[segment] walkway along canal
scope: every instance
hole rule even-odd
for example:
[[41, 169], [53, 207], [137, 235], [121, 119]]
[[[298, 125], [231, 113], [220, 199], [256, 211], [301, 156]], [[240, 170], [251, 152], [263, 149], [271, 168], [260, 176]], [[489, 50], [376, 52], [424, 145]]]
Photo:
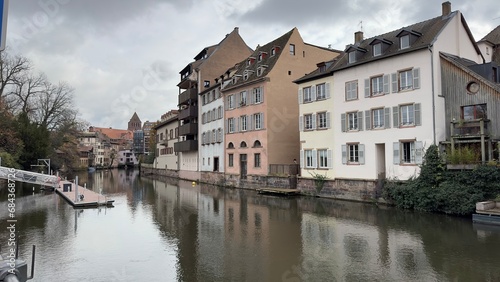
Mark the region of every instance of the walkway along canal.
[[[138, 171], [112, 170], [79, 175], [80, 183], [95, 191], [103, 187], [103, 194], [115, 200], [113, 209], [104, 208], [76, 210], [55, 193], [43, 193], [35, 186], [18, 184], [17, 198], [18, 235], [21, 241], [20, 257], [29, 257], [33, 243], [37, 246], [37, 257], [34, 281], [104, 281], [360, 281], [500, 281], [497, 252], [500, 248], [500, 230], [489, 226], [474, 225], [469, 218], [452, 217], [436, 214], [422, 214], [375, 205], [309, 197], [280, 197], [261, 195], [254, 191], [235, 189], [224, 189], [166, 178], [158, 179], [140, 177]], [[7, 209], [0, 208], [0, 218], [3, 225], [0, 231], [1, 244], [4, 248], [8, 233], [6, 229]], [[5, 187], [1, 187], [0, 205], [6, 206], [7, 198]]]

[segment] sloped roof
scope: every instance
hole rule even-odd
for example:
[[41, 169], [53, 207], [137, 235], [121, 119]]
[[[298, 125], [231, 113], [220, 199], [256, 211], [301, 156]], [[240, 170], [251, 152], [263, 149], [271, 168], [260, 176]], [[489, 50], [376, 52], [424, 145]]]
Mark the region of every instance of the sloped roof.
[[94, 127], [94, 131], [99, 132], [106, 135], [107, 136], [112, 139], [121, 139], [132, 140], [133, 138], [133, 132], [128, 130], [117, 129], [107, 128]]
[[333, 68], [335, 67], [337, 60], [343, 56], [343, 52], [340, 52], [340, 53], [337, 57], [332, 60], [325, 62], [324, 61], [325, 67], [323, 71], [322, 71], [318, 63], [318, 68], [310, 73], [294, 81], [294, 83], [298, 84], [321, 78], [324, 77], [329, 76], [333, 74]]
[[[272, 69], [278, 60], [291, 36], [296, 29], [297, 28], [293, 28], [293, 29], [276, 39], [262, 46], [257, 46], [256, 50], [247, 58], [241, 62], [240, 62], [237, 70], [234, 75], [237, 76], [242, 76], [234, 83], [230, 82], [225, 88], [225, 90], [237, 87], [241, 85], [251, 83], [263, 79]], [[271, 56], [271, 50], [275, 47], [279, 47], [279, 50], [274, 54], [276, 55]], [[267, 55], [260, 62], [258, 59], [260, 53], [266, 53]], [[260, 76], [257, 76], [257, 68], [265, 66], [262, 71]], [[247, 65], [247, 60], [250, 58], [254, 58], [255, 62], [250, 65]], [[242, 79], [245, 72], [249, 73], [248, 74], [248, 78], [246, 80]], [[287, 51], [288, 49], [284, 50]]]
[[478, 42], [481, 42], [486, 41], [491, 43], [495, 45], [499, 45], [500, 43], [500, 25], [499, 25], [485, 36]]
[[479, 81], [482, 83], [487, 85], [494, 89], [495, 89], [500, 92], [500, 85], [494, 83], [494, 82], [490, 81], [474, 71], [470, 68], [469, 67], [473, 65], [477, 65], [479, 64], [470, 61], [470, 60], [459, 57], [458, 56], [442, 52], [440, 52], [440, 57], [444, 59], [469, 74], [473, 76]]
[[[356, 63], [348, 63], [348, 53], [344, 53], [337, 63], [333, 70], [339, 70], [375, 61], [402, 54], [411, 52], [425, 48], [432, 45], [442, 30], [453, 17], [457, 15], [458, 11], [455, 11], [446, 16], [440, 16], [408, 26], [380, 35], [363, 40], [356, 44], [348, 46], [347, 51], [351, 48], [361, 48], [366, 50], [366, 53], [358, 57]], [[420, 35], [414, 42], [412, 42], [410, 47], [405, 49], [399, 49], [399, 39], [398, 35], [403, 31], [413, 32]], [[375, 40], [384, 40], [392, 42], [383, 53], [379, 56], [374, 57], [372, 53], [372, 49], [370, 45]]]
[[133, 115], [130, 120], [131, 121], [139, 121], [140, 122], [141, 121], [136, 112], [135, 111]]

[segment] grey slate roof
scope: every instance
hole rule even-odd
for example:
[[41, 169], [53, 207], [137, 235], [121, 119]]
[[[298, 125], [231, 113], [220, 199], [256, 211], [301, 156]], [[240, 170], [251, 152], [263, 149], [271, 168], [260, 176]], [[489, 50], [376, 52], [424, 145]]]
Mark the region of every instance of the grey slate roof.
[[[272, 69], [278, 60], [283, 51], [288, 52], [287, 46], [286, 44], [289, 40], [293, 32], [297, 28], [295, 28], [278, 38], [262, 46], [257, 46], [256, 50], [252, 54], [250, 57], [239, 63], [238, 69], [235, 73], [236, 76], [242, 76], [233, 84], [232, 82], [228, 84], [225, 88], [225, 90], [237, 87], [244, 84], [248, 84], [264, 78]], [[271, 56], [271, 49], [274, 47], [279, 47], [279, 51], [275, 55]], [[262, 52], [268, 53], [262, 61], [258, 61], [259, 54]], [[257, 76], [257, 69], [262, 66], [266, 66], [263, 70], [260, 76]], [[250, 58], [255, 58], [255, 62], [248, 66], [246, 61]], [[243, 75], [246, 70], [248, 72], [248, 76], [247, 80], [243, 80]]]
[[487, 41], [495, 45], [500, 45], [500, 25], [499, 25], [480, 40], [479, 42]]

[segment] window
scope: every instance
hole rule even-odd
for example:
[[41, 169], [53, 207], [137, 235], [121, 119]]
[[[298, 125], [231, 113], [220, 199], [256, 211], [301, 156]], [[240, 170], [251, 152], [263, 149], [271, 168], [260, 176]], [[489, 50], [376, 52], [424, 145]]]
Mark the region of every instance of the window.
[[358, 99], [358, 89], [357, 81], [349, 81], [351, 82], [346, 82], [346, 87], [345, 85], [346, 93], [346, 101], [354, 100]]
[[319, 100], [325, 99], [327, 98], [326, 96], [325, 85], [324, 83], [322, 84], [316, 85], [316, 99]]
[[304, 151], [305, 155], [305, 167], [308, 168], [313, 168], [315, 167], [314, 158], [313, 150], [306, 150]]
[[243, 91], [239, 93], [240, 97], [239, 95], [240, 106], [246, 106], [247, 104], [247, 91]]
[[406, 35], [404, 35], [400, 37], [400, 49], [405, 49], [410, 47], [410, 35], [408, 34]]
[[271, 56], [274, 56], [276, 51], [275, 47], [274, 49], [273, 47], [271, 50]]
[[241, 116], [240, 117], [240, 129], [241, 131], [245, 131], [249, 130], [247, 128], [247, 116], [245, 115]]
[[256, 148], [262, 147], [261, 142], [258, 140], [257, 139], [254, 143], [253, 147]]
[[261, 87], [258, 87], [253, 89], [253, 94], [254, 98], [253, 96], [254, 102], [255, 104], [263, 102], [262, 89]]
[[400, 117], [400, 123], [403, 127], [404, 126], [414, 125], [415, 120], [414, 113], [414, 105], [412, 104], [410, 105], [404, 105], [400, 107], [400, 112], [401, 110]]
[[347, 114], [347, 119], [348, 131], [357, 130], [358, 130], [358, 113], [356, 112], [352, 112]]
[[240, 144], [240, 148], [247, 148], [247, 145], [245, 141], [242, 141]]
[[213, 144], [215, 143], [217, 138], [216, 131], [215, 129], [212, 130], [212, 134], [211, 143]]
[[371, 96], [375, 96], [380, 95], [384, 93], [383, 84], [383, 76], [379, 76], [371, 78]]
[[289, 47], [290, 55], [295, 55], [295, 46], [294, 44], [290, 44]]
[[304, 88], [303, 89], [303, 101], [304, 103], [309, 102], [313, 101], [312, 100], [312, 98], [311, 87], [306, 87]]
[[218, 109], [218, 119], [221, 119], [223, 114], [222, 107], [223, 106], [219, 106]]
[[359, 162], [359, 145], [357, 144], [349, 144], [348, 147], [348, 162], [352, 163], [356, 163]]
[[377, 43], [372, 46], [373, 50], [373, 56], [380, 56], [382, 53], [382, 43]]
[[261, 157], [260, 153], [255, 153], [254, 156], [254, 167], [260, 167], [261, 165], [261, 160], [260, 156]]
[[383, 128], [385, 127], [384, 122], [384, 108], [378, 108], [380, 109], [376, 109], [372, 110], [372, 126], [374, 129]]
[[259, 130], [263, 128], [263, 115], [262, 113], [258, 113], [253, 115], [253, 122], [255, 129], [255, 130]]
[[401, 71], [399, 74], [399, 88], [400, 92], [402, 90], [413, 89], [413, 77], [412, 72], [411, 70], [407, 70], [405, 71]]
[[210, 81], [206, 80], [204, 82], [204, 87], [206, 88], [210, 87]]
[[314, 129], [313, 122], [313, 115], [311, 114], [308, 114], [304, 115], [304, 130], [312, 130]]
[[247, 80], [249, 75], [248, 72], [245, 71], [243, 75], [243, 79], [246, 81]]
[[394, 164], [421, 164], [423, 159], [423, 141], [407, 140], [401, 140], [403, 141], [393, 143]]
[[487, 111], [486, 104], [479, 104], [477, 105], [463, 106], [462, 109], [462, 118], [465, 120], [486, 119], [487, 117]]
[[352, 51], [348, 53], [348, 61], [349, 63], [353, 63], [356, 62], [356, 51]]
[[319, 129], [323, 129], [330, 128], [330, 120], [329, 113], [325, 112], [320, 112], [322, 113], [317, 113], [317, 128]]
[[331, 168], [332, 157], [331, 154], [331, 150], [321, 149], [322, 150], [318, 150], [318, 167], [321, 168]]
[[235, 119], [233, 118], [229, 118], [228, 121], [228, 133], [234, 133], [235, 131]]
[[228, 145], [228, 149], [234, 149], [234, 144], [231, 142], [229, 142]]
[[228, 108], [230, 109], [234, 109], [235, 105], [234, 104], [234, 95], [229, 95], [228, 98]]
[[229, 167], [233, 167], [234, 165], [234, 154], [228, 154], [228, 165]]

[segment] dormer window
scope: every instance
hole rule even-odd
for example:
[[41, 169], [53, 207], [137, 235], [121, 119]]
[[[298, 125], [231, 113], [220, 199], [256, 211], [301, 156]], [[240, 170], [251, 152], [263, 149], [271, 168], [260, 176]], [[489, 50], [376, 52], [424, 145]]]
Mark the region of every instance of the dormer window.
[[347, 59], [349, 59], [349, 63], [352, 63], [356, 62], [356, 51], [352, 51], [348, 53], [349, 58]]
[[273, 48], [271, 50], [271, 56], [274, 56], [276, 52], [276, 50], [277, 49]]
[[262, 54], [261, 52], [258, 56], [258, 61], [262, 61]]
[[377, 43], [372, 46], [373, 50], [373, 56], [380, 56], [382, 53], [382, 43]]
[[264, 71], [267, 66], [265, 65], [261, 66], [257, 69], [257, 76], [261, 76], [262, 75]]
[[405, 49], [410, 47], [410, 35], [408, 34], [406, 35], [404, 35], [400, 37], [400, 49]]

